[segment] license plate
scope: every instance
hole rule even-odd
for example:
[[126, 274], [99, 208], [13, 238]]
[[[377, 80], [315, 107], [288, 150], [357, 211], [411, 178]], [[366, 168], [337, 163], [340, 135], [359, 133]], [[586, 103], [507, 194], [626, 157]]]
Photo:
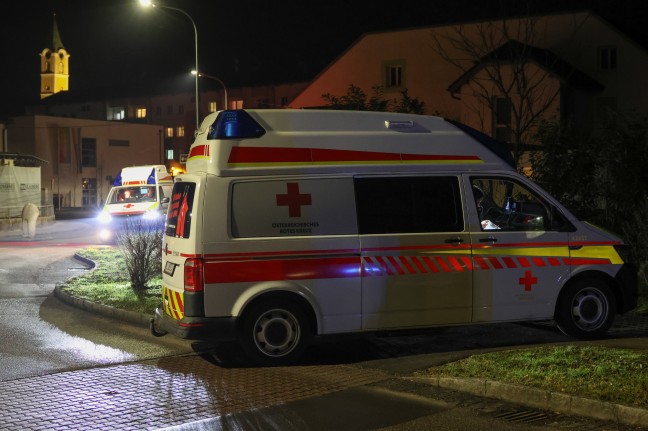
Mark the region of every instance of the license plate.
[[166, 262], [165, 264], [164, 273], [170, 276], [173, 276], [175, 269], [177, 265], [173, 263], [169, 262]]

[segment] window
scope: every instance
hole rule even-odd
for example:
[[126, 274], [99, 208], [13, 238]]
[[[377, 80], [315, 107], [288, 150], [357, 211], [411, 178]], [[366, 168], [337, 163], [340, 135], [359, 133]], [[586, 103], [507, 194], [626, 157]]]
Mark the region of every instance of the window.
[[355, 180], [355, 185], [359, 230], [361, 234], [412, 233], [433, 232], [460, 232], [464, 230], [462, 206], [457, 177], [392, 177], [388, 178], [359, 178]]
[[82, 178], [82, 206], [85, 207], [89, 206], [93, 206], [97, 204], [97, 183], [96, 178]]
[[288, 104], [288, 97], [284, 96], [282, 96], [281, 99], [281, 106], [287, 106]]
[[[534, 192], [524, 185], [509, 179], [499, 178], [486, 178], [472, 177], [471, 183], [476, 206], [479, 214], [482, 230], [523, 231], [538, 231], [551, 230], [551, 221], [549, 217], [552, 213], [551, 206]], [[569, 224], [558, 212], [554, 210], [553, 230], [559, 230]]]
[[404, 67], [405, 63], [404, 60], [394, 60], [383, 63], [384, 77], [384, 87], [387, 89], [399, 89], [405, 86], [404, 81]]
[[512, 117], [511, 108], [511, 99], [500, 97], [495, 97], [493, 104], [494, 130], [493, 136], [496, 140], [507, 143], [512, 141], [512, 136], [511, 121]]
[[179, 105], [178, 108], [178, 112], [179, 114], [183, 114], [185, 109], [184, 105]]
[[165, 132], [165, 136], [168, 138], [170, 138], [174, 136], [174, 129], [171, 127], [167, 127]]
[[617, 70], [617, 51], [616, 47], [611, 46], [609, 47], [600, 47], [598, 50], [598, 65], [601, 70]]
[[243, 109], [243, 100], [239, 99], [235, 99], [230, 102], [230, 105], [231, 109]]
[[185, 128], [183, 126], [179, 126], [178, 128], [177, 126], [176, 135], [177, 137], [181, 137], [185, 136]]
[[189, 238], [191, 225], [193, 201], [196, 185], [195, 183], [183, 182], [174, 183], [170, 204], [168, 208], [165, 231], [166, 235], [174, 237], [185, 238]]
[[157, 106], [156, 109], [156, 114], [157, 116], [161, 116], [162, 109], [161, 106]]
[[213, 102], [209, 102], [209, 112], [212, 113], [217, 111], [217, 102], [211, 101]]
[[125, 117], [125, 108], [121, 107], [110, 107], [112, 108], [108, 108], [107, 115], [107, 120], [112, 121], [119, 121], [124, 119]]
[[92, 138], [82, 138], [81, 143], [81, 163], [82, 167], [96, 167], [96, 139]]
[[110, 139], [109, 142], [109, 146], [115, 146], [126, 147], [130, 146], [130, 144], [128, 140], [120, 140]]
[[146, 118], [147, 114], [147, 109], [142, 107], [138, 107], [140, 108], [136, 108], [136, 118], [141, 119]]
[[173, 109], [171, 105], [168, 105], [167, 108], [167, 114], [170, 115], [173, 113]]
[[174, 158], [174, 150], [172, 149], [167, 149], [166, 152], [166, 159], [169, 160], [173, 160]]

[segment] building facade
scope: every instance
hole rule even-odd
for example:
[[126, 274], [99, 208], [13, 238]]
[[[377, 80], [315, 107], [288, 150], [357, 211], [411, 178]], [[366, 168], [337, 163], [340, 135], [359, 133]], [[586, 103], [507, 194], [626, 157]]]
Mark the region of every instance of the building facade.
[[2, 147], [6, 153], [17, 154], [27, 154], [48, 162], [41, 165], [41, 185], [43, 201], [51, 201], [55, 207], [97, 207], [103, 203], [112, 185], [114, 179], [124, 166], [163, 164], [163, 128], [158, 125], [149, 125], [48, 116], [32, 115], [12, 118], [12, 122], [0, 126], [3, 130], [2, 139]]
[[[58, 94], [43, 101], [40, 105], [27, 108], [30, 114], [37, 115], [107, 121], [122, 124], [156, 125], [163, 129], [163, 164], [176, 173], [184, 171], [184, 159], [193, 141], [195, 129], [195, 94], [190, 92], [164, 93], [142, 96], [118, 97], [88, 97], [67, 92], [67, 94]], [[263, 108], [286, 108], [291, 100], [305, 88], [307, 83], [295, 83], [212, 89], [213, 86], [203, 84], [199, 96], [199, 115], [201, 119], [210, 113], [224, 109]]]
[[533, 144], [534, 129], [540, 120], [568, 120], [583, 127], [593, 122], [607, 109], [648, 114], [648, 52], [619, 29], [590, 11], [582, 11], [493, 21], [466, 23], [364, 34], [316, 77], [290, 104], [290, 108], [312, 108], [325, 106], [322, 94], [344, 95], [351, 84], [371, 95], [373, 86], [381, 87], [385, 99], [398, 99], [406, 89], [409, 96], [425, 103], [425, 114], [439, 115], [459, 121], [514, 146]]

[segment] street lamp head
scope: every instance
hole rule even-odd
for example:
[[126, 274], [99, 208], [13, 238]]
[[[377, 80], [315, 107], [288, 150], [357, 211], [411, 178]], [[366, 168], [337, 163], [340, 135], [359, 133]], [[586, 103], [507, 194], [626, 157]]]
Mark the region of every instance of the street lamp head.
[[[181, 9], [169, 6], [159, 6], [160, 8], [167, 9], [175, 11], [182, 13], [185, 17], [189, 19], [193, 27], [194, 32], [194, 36], [195, 60], [195, 70], [198, 71], [199, 69], [198, 56], [198, 33], [196, 25], [193, 19], [188, 13]], [[195, 90], [196, 130], [200, 129], [199, 112], [199, 97], [198, 74], [196, 74], [195, 81]], [[157, 7], [151, 0], [139, 0], [140, 4], [145, 7]]]

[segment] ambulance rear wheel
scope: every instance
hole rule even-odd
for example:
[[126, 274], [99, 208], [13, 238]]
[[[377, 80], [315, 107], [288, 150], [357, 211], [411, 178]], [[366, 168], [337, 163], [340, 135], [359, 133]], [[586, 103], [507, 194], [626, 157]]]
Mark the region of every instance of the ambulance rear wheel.
[[239, 335], [241, 344], [247, 355], [257, 364], [268, 366], [289, 364], [295, 361], [302, 353], [311, 336], [305, 313], [299, 306], [291, 302], [273, 299], [253, 305], [251, 309], [245, 312]]
[[567, 286], [559, 298], [555, 315], [555, 319], [560, 330], [567, 335], [581, 339], [595, 339], [601, 337], [612, 325], [616, 312], [616, 303], [615, 298], [609, 286], [603, 280], [592, 278], [585, 278], [577, 281]]

